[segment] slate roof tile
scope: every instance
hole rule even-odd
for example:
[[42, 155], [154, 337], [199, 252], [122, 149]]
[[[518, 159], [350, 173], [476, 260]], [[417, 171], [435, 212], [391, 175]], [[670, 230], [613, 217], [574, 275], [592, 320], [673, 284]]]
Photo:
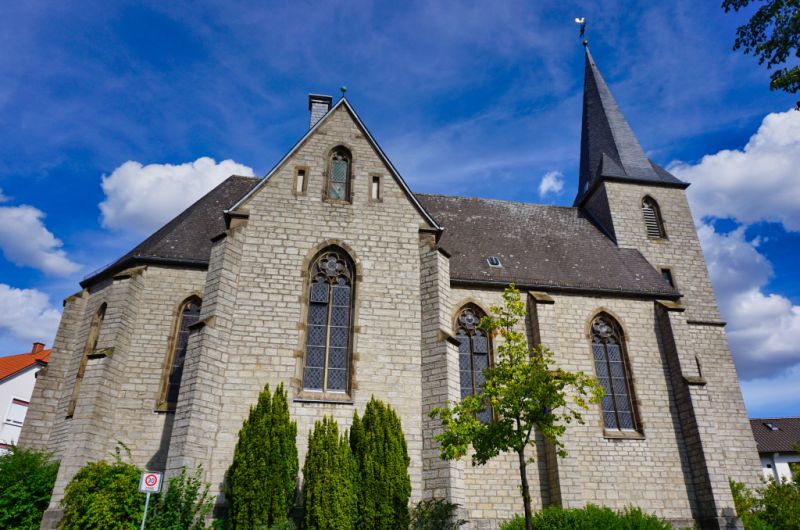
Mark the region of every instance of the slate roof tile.
[[[750, 419], [750, 424], [757, 445], [758, 453], [789, 452], [797, 452], [800, 445], [800, 417], [790, 417], [786, 418], [756, 418]], [[769, 423], [777, 427], [777, 430], [772, 430], [765, 424]]]

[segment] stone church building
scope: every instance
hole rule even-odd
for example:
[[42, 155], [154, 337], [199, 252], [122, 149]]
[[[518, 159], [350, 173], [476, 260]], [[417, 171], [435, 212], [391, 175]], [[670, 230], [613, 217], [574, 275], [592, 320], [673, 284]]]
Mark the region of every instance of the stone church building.
[[647, 158], [586, 48], [579, 189], [572, 208], [412, 192], [345, 97], [309, 96], [310, 128], [263, 179], [231, 176], [119, 260], [83, 281], [79, 292], [67, 298], [49, 365], [38, 379], [19, 444], [53, 451], [62, 462], [43, 528], [54, 527], [66, 484], [85, 462], [108, 457], [119, 439], [130, 446], [136, 465], [169, 473], [201, 463], [220, 509], [224, 509], [223, 483], [242, 422], [264, 386], [286, 385], [302, 463], [310, 428], [324, 415], [332, 415], [344, 429], [373, 396], [391, 404], [401, 417], [411, 459], [412, 502], [432, 495], [461, 504], [472, 528], [496, 528], [497, 522], [522, 511], [516, 456], [511, 453], [481, 466], [440, 460], [433, 437], [439, 424], [426, 413], [481, 388], [482, 369], [491, 364], [497, 345], [475, 328], [475, 320], [500, 301], [503, 289], [512, 281], [525, 293], [529, 315], [524, 327], [530, 343], [549, 346], [561, 367], [595, 375], [607, 391], [601, 405], [590, 407], [584, 425], [569, 425], [564, 442], [570, 456], [560, 459], [540, 440], [529, 475], [535, 506], [600, 504], [619, 509], [632, 504], [680, 524], [700, 523], [704, 528], [737, 528], [728, 477], [754, 484], [761, 469], [728, 344], [682, 182]]

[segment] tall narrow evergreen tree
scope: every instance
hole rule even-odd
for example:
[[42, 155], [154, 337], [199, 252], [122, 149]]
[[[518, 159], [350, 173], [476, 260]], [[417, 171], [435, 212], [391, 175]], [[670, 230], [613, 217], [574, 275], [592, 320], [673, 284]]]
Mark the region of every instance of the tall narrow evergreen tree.
[[297, 425], [289, 416], [287, 393], [281, 383], [272, 396], [268, 384], [259, 395], [257, 404], [250, 409], [250, 414], [241, 428], [231, 467], [228, 471], [226, 492], [229, 502], [228, 524], [231, 529], [267, 527], [286, 520], [294, 504], [299, 465], [296, 444]]
[[410, 477], [407, 470], [410, 463], [407, 447], [399, 417], [393, 409], [373, 397], [367, 406], [362, 420], [355, 412], [350, 435], [350, 445], [358, 466], [359, 476], [359, 494], [358, 498], [359, 528], [368, 528], [378, 530], [393, 530], [399, 528], [407, 528], [409, 524], [408, 502], [411, 491]]
[[303, 530], [350, 530], [363, 527], [357, 526], [357, 467], [349, 446], [346, 433], [340, 437], [337, 422], [326, 415], [321, 421], [317, 421], [313, 430], [309, 436], [309, 445], [303, 469], [304, 480], [303, 491]]

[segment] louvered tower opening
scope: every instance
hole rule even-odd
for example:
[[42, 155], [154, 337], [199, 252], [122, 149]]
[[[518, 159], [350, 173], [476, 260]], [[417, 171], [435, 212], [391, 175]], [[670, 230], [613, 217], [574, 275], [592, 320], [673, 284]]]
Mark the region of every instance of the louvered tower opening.
[[646, 230], [648, 238], [655, 239], [661, 239], [665, 238], [665, 233], [658, 205], [650, 198], [648, 197], [642, 200], [642, 208]]

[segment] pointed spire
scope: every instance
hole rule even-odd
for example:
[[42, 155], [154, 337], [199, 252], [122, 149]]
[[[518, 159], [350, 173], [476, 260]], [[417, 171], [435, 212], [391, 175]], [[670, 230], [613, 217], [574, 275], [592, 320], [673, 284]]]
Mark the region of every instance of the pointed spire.
[[687, 185], [649, 160], [630, 127], [597, 67], [588, 47], [588, 42], [584, 40], [585, 54], [585, 82], [584, 87], [579, 190], [574, 203], [578, 204], [589, 189], [600, 178], [685, 187]]

